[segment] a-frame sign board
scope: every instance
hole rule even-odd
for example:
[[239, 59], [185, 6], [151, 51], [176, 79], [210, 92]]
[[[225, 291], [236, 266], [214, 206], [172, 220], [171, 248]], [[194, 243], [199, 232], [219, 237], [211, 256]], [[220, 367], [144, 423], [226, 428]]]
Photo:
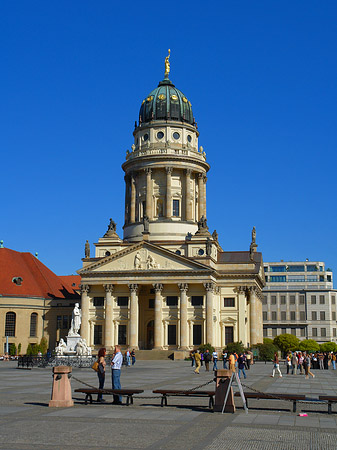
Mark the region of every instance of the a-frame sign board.
[[246, 402], [246, 401], [238, 373], [234, 372], [236, 373], [233, 372], [230, 379], [225, 397], [225, 398], [222, 410], [222, 414], [224, 413], [225, 407], [228, 397], [231, 388], [234, 380], [235, 379], [239, 388], [240, 394], [243, 402], [243, 406], [245, 410], [246, 414], [248, 414], [248, 408]]

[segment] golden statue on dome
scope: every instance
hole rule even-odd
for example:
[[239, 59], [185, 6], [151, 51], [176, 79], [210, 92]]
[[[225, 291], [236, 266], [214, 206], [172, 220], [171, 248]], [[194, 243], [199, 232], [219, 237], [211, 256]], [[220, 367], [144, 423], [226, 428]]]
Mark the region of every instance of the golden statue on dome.
[[170, 49], [168, 49], [168, 55], [165, 59], [165, 78], [168, 78], [168, 76], [170, 72], [170, 64], [169, 60], [170, 56]]

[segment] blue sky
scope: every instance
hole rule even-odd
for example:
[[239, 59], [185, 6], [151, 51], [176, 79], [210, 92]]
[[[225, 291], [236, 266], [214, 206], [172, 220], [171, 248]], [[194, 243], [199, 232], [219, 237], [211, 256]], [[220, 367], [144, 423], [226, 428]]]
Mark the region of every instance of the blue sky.
[[124, 214], [124, 180], [121, 165], [133, 142], [132, 131], [142, 100], [163, 79], [166, 50], [171, 49], [171, 80], [190, 99], [200, 132], [199, 144], [204, 147], [211, 169], [208, 175], [207, 198], [207, 213], [210, 230], [217, 229], [223, 250], [249, 250], [252, 226], [257, 228], [257, 243], [265, 261], [318, 259], [337, 271], [336, 140], [337, 4], [335, 0], [286, 2], [258, 1], [169, 2], [63, 1], [56, 2], [26, 1], [2, 2], [0, 6], [1, 90], [0, 114], [1, 194], [0, 236], [6, 247], [21, 251], [38, 252], [40, 260], [59, 275], [74, 273], [81, 267], [85, 240], [92, 244], [105, 233], [110, 216], [117, 222], [117, 230], [121, 237]]

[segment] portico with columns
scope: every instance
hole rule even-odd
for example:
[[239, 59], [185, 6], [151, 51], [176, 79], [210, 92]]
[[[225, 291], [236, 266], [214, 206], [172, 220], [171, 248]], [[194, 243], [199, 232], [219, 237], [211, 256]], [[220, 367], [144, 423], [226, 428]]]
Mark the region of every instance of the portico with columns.
[[206, 184], [210, 167], [204, 149], [198, 144], [199, 132], [193, 115], [191, 102], [171, 81], [165, 71], [165, 77], [153, 91], [143, 100], [133, 134], [133, 142], [122, 166], [125, 176], [125, 202], [123, 238], [118, 237], [115, 224], [111, 218], [108, 230], [95, 244], [94, 258], [86, 251], [82, 269], [77, 272], [81, 275], [82, 317], [81, 334], [94, 349], [104, 346], [109, 349], [116, 344], [136, 349], [172, 349], [189, 350], [207, 342], [220, 349], [230, 342], [241, 340], [247, 346], [263, 341], [261, 292], [265, 283], [261, 253], [256, 251], [255, 228], [249, 250], [234, 252], [224, 251], [220, 244], [217, 232], [210, 233], [206, 211]]

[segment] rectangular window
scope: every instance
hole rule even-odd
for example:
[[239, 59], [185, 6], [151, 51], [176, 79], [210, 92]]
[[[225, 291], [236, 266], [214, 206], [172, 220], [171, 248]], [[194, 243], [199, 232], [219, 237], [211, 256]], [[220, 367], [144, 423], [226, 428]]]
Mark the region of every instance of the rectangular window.
[[317, 311], [312, 311], [312, 320], [315, 321], [317, 320]]
[[202, 326], [198, 324], [197, 325], [193, 325], [193, 345], [200, 345], [202, 341]]
[[94, 325], [94, 345], [101, 345], [102, 343], [102, 325]]
[[37, 325], [37, 317], [38, 317], [36, 313], [32, 313], [31, 315], [30, 328], [30, 337], [36, 337]]
[[178, 306], [178, 296], [167, 296], [166, 298], [166, 302], [167, 306]]
[[265, 279], [267, 283], [268, 281], [268, 276], [265, 276]]
[[235, 307], [235, 298], [224, 298], [224, 307]]
[[155, 299], [149, 299], [149, 309], [154, 309]]
[[118, 344], [121, 345], [126, 345], [127, 341], [127, 326], [125, 325], [120, 324], [119, 326], [118, 324]]
[[301, 328], [300, 331], [300, 335], [301, 337], [305, 337], [305, 328]]
[[126, 308], [128, 307], [128, 303], [129, 297], [125, 296], [122, 296], [117, 298], [117, 306], [122, 307], [126, 307]]
[[271, 276], [270, 278], [270, 282], [286, 282], [286, 276]]
[[321, 321], [325, 321], [325, 311], [320, 311], [320, 319]]
[[303, 295], [299, 295], [299, 304], [303, 304], [301, 305], [305, 304], [305, 296]]
[[333, 328], [333, 337], [336, 337], [336, 328]]
[[332, 320], [335, 321], [336, 321], [336, 312], [332, 312]]
[[295, 295], [290, 295], [289, 300], [290, 298], [290, 304], [295, 304]]
[[277, 319], [276, 312], [272, 312], [272, 321], [276, 321]]
[[263, 337], [267, 337], [267, 329], [265, 328], [263, 328]]
[[286, 312], [285, 311], [281, 311], [281, 319], [282, 321], [286, 321]]
[[277, 329], [276, 328], [272, 328], [272, 337], [276, 337], [277, 335]]
[[287, 267], [287, 271], [290, 272], [304, 272], [305, 270], [305, 269], [304, 265], [290, 265]]
[[336, 302], [335, 296], [331, 296], [331, 303], [333, 304], [337, 303]]
[[331, 275], [327, 275], [327, 282], [331, 282], [332, 280], [332, 279]]
[[179, 217], [180, 215], [179, 209], [179, 205], [180, 201], [176, 199], [174, 199], [173, 202], [173, 216], [175, 217]]
[[273, 272], [286, 272], [286, 266], [270, 266], [270, 271]]
[[9, 336], [13, 337], [15, 336], [16, 320], [16, 314], [13, 312], [8, 312], [6, 313], [5, 326], [5, 336]]
[[290, 319], [291, 321], [295, 321], [296, 319], [296, 315], [295, 311], [291, 311], [290, 314]]
[[61, 329], [62, 320], [62, 316], [60, 315], [58, 315], [57, 318], [57, 329]]
[[311, 295], [311, 304], [316, 304], [316, 296], [315, 295]]
[[94, 297], [93, 300], [93, 306], [97, 307], [101, 307], [104, 306], [104, 297]]
[[286, 334], [286, 328], [281, 328], [281, 334]]
[[225, 327], [225, 344], [227, 345], [234, 342], [234, 328], [232, 327]]
[[295, 336], [296, 336], [296, 328], [292, 328], [291, 330], [291, 334]]
[[321, 337], [326, 337], [326, 328], [321, 328]]
[[263, 312], [263, 321], [266, 321], [267, 319], [267, 312]]
[[317, 337], [317, 328], [312, 328], [312, 335], [313, 337]]
[[62, 328], [65, 329], [69, 329], [70, 327], [68, 325], [68, 315], [63, 315], [62, 322]]
[[263, 304], [265, 304], [266, 306], [267, 302], [267, 296], [263, 296]]
[[203, 306], [203, 296], [192, 296], [191, 299], [191, 305], [194, 306]]
[[314, 272], [318, 271], [318, 269], [316, 265], [307, 265], [307, 272]]
[[285, 295], [281, 295], [280, 298], [280, 303], [282, 304], [286, 304], [286, 296]]
[[168, 325], [168, 345], [176, 345], [176, 325]]
[[317, 282], [318, 280], [318, 276], [316, 275], [307, 275], [307, 281], [310, 282]]
[[322, 282], [324, 282], [324, 275], [320, 275], [319, 277], [319, 281]]
[[304, 282], [305, 280], [305, 276], [303, 275], [288, 275], [288, 282]]
[[276, 303], [276, 296], [272, 295], [271, 298], [271, 304], [275, 305]]
[[264, 269], [265, 272], [268, 272], [268, 266], [265, 266]]
[[325, 304], [325, 296], [324, 295], [321, 295], [319, 296], [320, 304]]
[[305, 311], [300, 311], [300, 321], [305, 321]]

